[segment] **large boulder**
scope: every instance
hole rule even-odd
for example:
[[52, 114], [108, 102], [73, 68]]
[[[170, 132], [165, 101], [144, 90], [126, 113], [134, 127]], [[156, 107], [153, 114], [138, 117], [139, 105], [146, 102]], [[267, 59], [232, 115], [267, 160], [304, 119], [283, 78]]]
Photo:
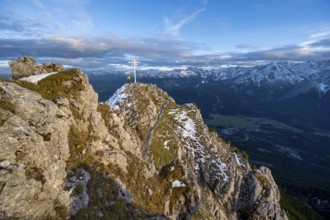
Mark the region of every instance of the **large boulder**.
[[37, 63], [33, 57], [25, 56], [23, 56], [14, 61], [9, 62], [9, 65], [11, 69], [13, 76], [14, 79], [18, 79], [31, 76], [32, 75], [37, 75], [42, 73], [59, 72], [64, 70], [64, 66], [62, 64], [46, 63], [45, 63], [41, 65]]
[[9, 63], [13, 76], [14, 79], [18, 79], [26, 77], [33, 75], [37, 75], [42, 73], [45, 72], [42, 66], [37, 63], [33, 57], [23, 56], [14, 61], [10, 62]]

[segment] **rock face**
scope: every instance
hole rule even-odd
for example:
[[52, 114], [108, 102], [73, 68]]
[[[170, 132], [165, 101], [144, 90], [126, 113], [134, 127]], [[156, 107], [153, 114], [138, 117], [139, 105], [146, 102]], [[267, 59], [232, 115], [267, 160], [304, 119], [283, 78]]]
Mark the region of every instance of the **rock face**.
[[[107, 103], [98, 104], [97, 95], [88, 82], [88, 78], [79, 70], [71, 70], [55, 74], [40, 81], [35, 89], [39, 94], [9, 82], [0, 82], [0, 208], [1, 218], [45, 218], [50, 217], [65, 218], [71, 215], [85, 219], [113, 218], [122, 219], [287, 219], [285, 212], [279, 206], [280, 193], [269, 169], [262, 167], [253, 171], [240, 152], [227, 144], [214, 132], [210, 132], [204, 123], [199, 109], [193, 104], [179, 105], [163, 91], [155, 86], [136, 83], [123, 86]], [[46, 88], [50, 84], [57, 89]], [[21, 86], [27, 85], [16, 81]]]
[[67, 111], [63, 111], [50, 101], [44, 99], [37, 93], [27, 90], [12, 83], [8, 83], [0, 82], [0, 101], [12, 107], [11, 109], [0, 107], [0, 160], [2, 164], [0, 170], [1, 197], [0, 202], [0, 218], [11, 217], [21, 217], [32, 218], [44, 216], [51, 216], [55, 215], [55, 207], [58, 205], [68, 206], [70, 204], [56, 204], [56, 201], [62, 189], [63, 181], [66, 176], [66, 161], [69, 157], [68, 135], [69, 127], [67, 119], [71, 117], [71, 113]]
[[33, 57], [24, 56], [19, 58], [15, 61], [9, 62], [9, 65], [13, 74], [14, 79], [18, 79], [26, 77], [33, 75], [37, 75], [43, 73], [56, 72], [65, 70], [62, 64], [47, 63], [40, 65], [37, 63]]
[[64, 70], [64, 66], [61, 64], [47, 63], [43, 63], [45, 64], [42, 64], [43, 69], [48, 73], [51, 72], [57, 72], [62, 71]]

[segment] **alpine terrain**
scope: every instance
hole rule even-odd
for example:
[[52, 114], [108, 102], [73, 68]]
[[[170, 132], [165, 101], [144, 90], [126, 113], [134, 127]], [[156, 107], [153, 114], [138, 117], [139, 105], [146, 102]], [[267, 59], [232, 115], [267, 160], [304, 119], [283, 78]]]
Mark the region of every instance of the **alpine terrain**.
[[[146, 83], [153, 83], [168, 92], [179, 103], [194, 102], [201, 108], [202, 116], [208, 126], [216, 130], [221, 136], [249, 154], [251, 163], [261, 166], [266, 166], [270, 167], [277, 182], [284, 190], [306, 202], [325, 216], [330, 216], [330, 164], [329, 160], [330, 148], [330, 60], [320, 60], [318, 61], [294, 62], [276, 62], [254, 66], [225, 66], [217, 68], [195, 68], [195, 67], [165, 71], [150, 69], [137, 71], [139, 80]], [[102, 102], [119, 87], [125, 83], [125, 71], [118, 69], [87, 70], [88, 75]]]
[[[98, 103], [98, 96], [89, 83], [86, 75], [79, 69], [58, 71], [54, 65], [52, 70], [43, 70], [37, 75], [15, 77], [15, 81], [0, 81], [0, 219], [33, 219], [58, 218], [89, 219], [287, 219], [287, 215], [280, 207], [280, 193], [269, 169], [263, 166], [251, 170], [246, 154], [222, 140], [216, 132], [210, 130], [205, 124], [199, 108], [194, 104], [179, 105], [165, 92], [154, 85], [138, 83], [126, 84], [116, 91], [112, 97], [103, 103]], [[18, 61], [23, 64], [28, 59]]]

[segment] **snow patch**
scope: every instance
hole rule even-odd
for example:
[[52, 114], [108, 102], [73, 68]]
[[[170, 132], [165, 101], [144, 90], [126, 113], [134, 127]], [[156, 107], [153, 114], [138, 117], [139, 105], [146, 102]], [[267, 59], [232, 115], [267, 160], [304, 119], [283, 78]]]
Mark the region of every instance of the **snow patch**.
[[169, 114], [174, 116], [174, 118], [178, 123], [179, 125], [176, 132], [178, 135], [185, 139], [185, 145], [186, 143], [185, 150], [190, 152], [195, 161], [194, 167], [196, 172], [200, 172], [200, 170], [208, 170], [207, 172], [211, 174], [217, 180], [221, 180], [225, 182], [230, 182], [230, 177], [226, 174], [227, 168], [226, 164], [221, 162], [218, 158], [211, 159], [213, 158], [210, 154], [200, 142], [199, 138], [197, 137], [196, 126], [195, 122], [188, 115], [189, 111], [184, 110], [180, 109], [171, 109]]
[[38, 82], [39, 81], [51, 75], [58, 73], [59, 72], [52, 72], [48, 73], [44, 73], [36, 75], [34, 75], [27, 77], [19, 79], [20, 80], [29, 82], [37, 84]]
[[238, 157], [236, 153], [234, 153], [235, 158], [238, 165], [241, 166], [241, 164]]
[[107, 101], [111, 107], [115, 110], [119, 110], [120, 108], [120, 106], [125, 100], [128, 96], [125, 92], [125, 91], [127, 84], [125, 84], [125, 85], [118, 89], [112, 97]]
[[178, 180], [174, 180], [172, 183], [172, 188], [186, 187], [186, 184]]
[[[189, 112], [183, 111], [181, 113], [175, 116], [175, 119], [180, 125], [181, 126], [180, 133], [184, 138], [188, 138], [188, 137], [194, 140], [196, 140], [196, 130], [194, 121], [189, 117], [188, 118], [187, 113]], [[173, 114], [173, 112], [168, 113], [171, 114]]]
[[[220, 180], [223, 176], [225, 182], [229, 182], [230, 178], [226, 175], [225, 171], [227, 171], [227, 169], [226, 164], [221, 162], [218, 160], [213, 160], [212, 159], [211, 164], [215, 165], [217, 169], [216, 168], [215, 173], [216, 179]], [[218, 172], [219, 171], [221, 172]]]

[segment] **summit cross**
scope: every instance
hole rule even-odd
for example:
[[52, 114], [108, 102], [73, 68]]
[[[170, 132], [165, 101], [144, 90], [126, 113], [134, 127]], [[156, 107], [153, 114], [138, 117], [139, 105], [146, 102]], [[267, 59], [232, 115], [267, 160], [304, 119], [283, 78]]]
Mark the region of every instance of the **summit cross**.
[[135, 57], [128, 63], [133, 64], [134, 70], [134, 81], [136, 84], [136, 68], [137, 64], [141, 63], [139, 62], [135, 59]]

